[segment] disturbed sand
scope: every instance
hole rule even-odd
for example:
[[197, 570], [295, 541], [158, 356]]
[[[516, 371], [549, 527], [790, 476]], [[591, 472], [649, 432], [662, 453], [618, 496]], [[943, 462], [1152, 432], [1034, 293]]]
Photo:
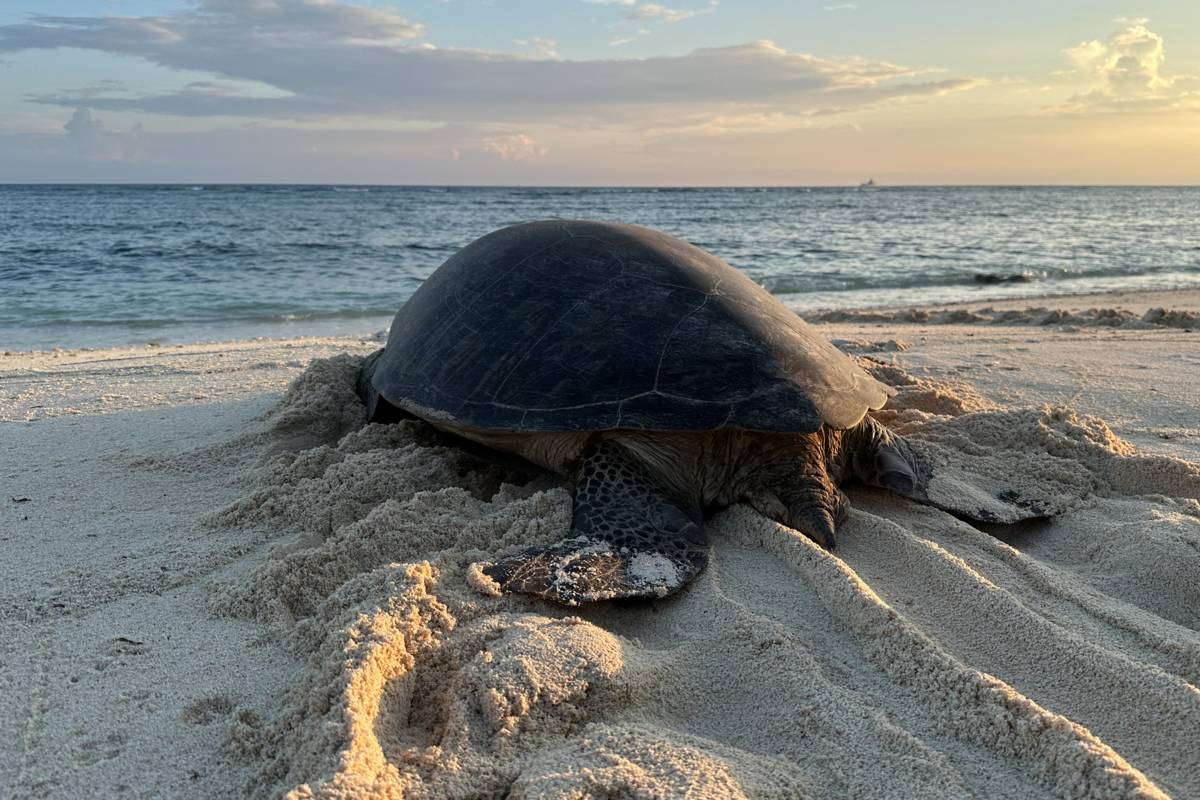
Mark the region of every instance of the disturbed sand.
[[[1200, 796], [1200, 436], [1193, 389], [1200, 369], [1200, 331], [1142, 320], [1153, 299], [1126, 304], [1138, 325], [978, 320], [854, 320], [820, 327], [900, 393], [880, 419], [917, 440], [966, 483], [1011, 483], [1063, 512], [1051, 521], [982, 527], [884, 493], [857, 488], [834, 555], [742, 506], [712, 519], [710, 567], [678, 598], [575, 609], [476, 591], [472, 564], [562, 535], [570, 519], [569, 495], [559, 480], [496, 465], [443, 444], [421, 423], [365, 427], [352, 388], [357, 361], [378, 342], [340, 339], [6, 355], [0, 361], [3, 594], [0, 601], [0, 796], [581, 797], [1113, 797]], [[1165, 306], [1197, 310], [1192, 295]]]

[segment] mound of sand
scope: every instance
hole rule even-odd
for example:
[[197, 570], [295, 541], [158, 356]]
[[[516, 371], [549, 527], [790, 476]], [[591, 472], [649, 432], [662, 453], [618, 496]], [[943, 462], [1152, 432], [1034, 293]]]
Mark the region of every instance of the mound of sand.
[[914, 378], [894, 366], [863, 362], [900, 393], [880, 419], [912, 440], [945, 480], [939, 491], [960, 492], [964, 485], [1010, 488], [1058, 517], [985, 530], [940, 511], [873, 490], [850, 489], [853, 507], [834, 554], [741, 506], [709, 521], [714, 548], [709, 568], [683, 593], [667, 600], [567, 609], [519, 597], [491, 597], [472, 589], [472, 563], [561, 537], [571, 518], [569, 494], [556, 479], [515, 473], [443, 444], [422, 424], [364, 425], [351, 388], [356, 359], [315, 362], [253, 436], [235, 446], [267, 458], [252, 493], [210, 518], [212, 526], [293, 531], [296, 537], [246, 579], [215, 591], [212, 604], [223, 613], [259, 618], [309, 663], [280, 708], [240, 709], [229, 736], [236, 751], [263, 764], [251, 791], [259, 796], [468, 798], [849, 797], [942, 796], [1111, 798], [1200, 796], [1200, 469], [1184, 461], [1140, 455], [1097, 420], [1063, 409], [998, 409], [962, 387]]

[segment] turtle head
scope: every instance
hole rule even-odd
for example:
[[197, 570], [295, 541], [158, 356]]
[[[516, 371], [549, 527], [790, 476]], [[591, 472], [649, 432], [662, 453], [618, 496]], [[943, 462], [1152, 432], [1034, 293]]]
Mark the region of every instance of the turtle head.
[[843, 437], [843, 447], [850, 474], [844, 477], [856, 477], [864, 484], [881, 488], [921, 501], [926, 501], [927, 470], [905, 438], [890, 431], [868, 415], [862, 422]]

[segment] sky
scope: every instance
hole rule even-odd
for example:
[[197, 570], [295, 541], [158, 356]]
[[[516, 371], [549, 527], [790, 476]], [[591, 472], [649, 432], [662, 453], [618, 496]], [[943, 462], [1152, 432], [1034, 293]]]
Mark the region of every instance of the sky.
[[669, 0], [666, 4], [624, 0], [8, 0], [0, 8], [0, 182], [252, 182], [513, 185], [852, 185], [871, 177], [881, 184], [1200, 184], [1200, 13], [1194, 0], [1080, 0], [980, 2], [941, 0]]

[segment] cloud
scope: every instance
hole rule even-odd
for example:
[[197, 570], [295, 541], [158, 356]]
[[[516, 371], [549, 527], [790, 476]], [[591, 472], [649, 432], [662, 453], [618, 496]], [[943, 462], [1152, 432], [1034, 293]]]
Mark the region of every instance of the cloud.
[[[935, 97], [975, 87], [977, 80], [929, 77], [930, 70], [859, 58], [829, 58], [787, 50], [767, 40], [659, 57], [564, 60], [557, 55], [553, 40], [534, 36], [519, 41], [533, 52], [518, 55], [435, 47], [421, 39], [423, 28], [391, 11], [324, 0], [207, 0], [187, 10], [153, 17], [37, 17], [22, 25], [0, 25], [0, 53], [34, 49], [81, 48], [143, 59], [162, 67], [212, 75], [165, 92], [143, 93], [122, 84], [102, 81], [27, 98], [45, 107], [64, 107], [81, 118], [70, 142], [58, 137], [38, 139], [39, 152], [60, 148], [95, 165], [104, 159], [136, 159], [145, 176], [155, 176], [163, 158], [200, 159], [187, 148], [171, 149], [182, 139], [104, 129], [94, 114], [139, 113], [210, 119], [226, 125], [231, 117], [251, 121], [260, 133], [213, 140], [261, 145], [267, 132], [283, 141], [282, 129], [321, 131], [322, 157], [353, 171], [360, 166], [332, 155], [355, 141], [372, 153], [414, 153], [399, 174], [407, 174], [422, 157], [454, 164], [456, 169], [563, 168], [572, 141], [625, 141], [623, 153], [642, 135], [660, 136], [665, 153], [673, 130], [705, 138], [829, 125], [817, 118], [848, 114], [889, 102]], [[301, 175], [316, 179], [302, 157], [282, 154]], [[238, 162], [251, 174], [264, 177], [253, 164]], [[301, 142], [299, 134], [287, 134], [286, 141]], [[208, 141], [198, 134], [189, 147]]]
[[681, 56], [581, 61], [550, 59], [551, 40], [529, 39], [542, 54], [511, 55], [459, 49], [441, 49], [415, 41], [424, 29], [389, 10], [349, 5], [328, 0], [206, 0], [193, 9], [155, 17], [36, 17], [28, 24], [0, 26], [0, 53], [34, 49], [81, 48], [140, 58], [166, 68], [206, 72], [223, 81], [262, 88], [259, 92], [188, 85], [167, 93], [139, 94], [85, 89], [42, 94], [28, 98], [36, 103], [122, 112], [141, 112], [194, 117], [229, 116], [262, 119], [380, 118], [484, 123], [546, 121], [620, 124], [643, 115], [662, 117], [692, 109], [732, 106], [853, 109], [895, 96], [924, 96], [970, 85], [966, 81], [917, 81], [924, 71], [883, 62], [854, 58], [827, 58], [785, 50], [768, 41], [697, 50]]
[[1094, 76], [1105, 90], [1114, 95], [1142, 94], [1171, 86], [1171, 81], [1160, 73], [1165, 58], [1163, 37], [1145, 27], [1146, 20], [1137, 20], [1110, 36], [1107, 41], [1090, 40], [1068, 49], [1067, 53], [1080, 71]]
[[551, 163], [556, 147], [541, 137], [563, 135], [551, 128], [504, 129], [495, 125], [452, 124], [402, 127], [383, 125], [358, 129], [282, 126], [269, 123], [201, 130], [152, 131], [136, 126], [128, 130], [113, 130], [89, 109], [77, 109], [67, 124], [51, 129], [6, 132], [0, 127], [0, 172], [10, 181], [54, 182], [91, 181], [103, 182], [288, 181], [312, 182], [517, 184], [539, 171], [548, 184], [580, 155], [568, 153]]
[[1053, 110], [1072, 112], [1099, 110], [1123, 110], [1144, 111], [1156, 108], [1171, 109], [1193, 106], [1197, 100], [1197, 80], [1190, 76], [1164, 74], [1163, 67], [1166, 59], [1164, 38], [1149, 28], [1147, 18], [1117, 20], [1124, 26], [1104, 40], [1087, 40], [1064, 51], [1075, 68], [1058, 74], [1085, 81], [1090, 85], [1089, 91], [1070, 97], [1065, 104]]
[[645, 28], [640, 28], [632, 35], [613, 38], [609, 42], [609, 46], [620, 46], [634, 42], [641, 38], [649, 35], [650, 31]]
[[270, 37], [293, 37], [298, 40], [331, 39], [339, 41], [384, 44], [423, 37], [425, 28], [420, 24], [411, 22], [394, 10], [322, 0], [200, 0], [197, 17], [223, 17], [236, 19], [255, 27], [250, 35], [263, 39]]
[[102, 79], [93, 81], [81, 88], [75, 90], [75, 94], [82, 98], [94, 97], [115, 92], [123, 92], [127, 90], [126, 85], [121, 81], [109, 79]]
[[137, 125], [128, 132], [117, 132], [107, 130], [101, 120], [93, 116], [88, 108], [78, 108], [63, 127], [66, 142], [71, 152], [88, 160], [122, 160], [136, 158], [140, 149], [141, 126]]
[[855, 10], [859, 7], [854, 3], [843, 3], [827, 6], [823, 6], [823, 10], [829, 12], [833, 12], [845, 10]]
[[490, 137], [482, 140], [483, 149], [496, 155], [505, 160], [528, 160], [543, 157], [549, 152], [549, 148], [541, 144], [531, 136], [523, 133], [518, 133], [500, 137]]
[[709, 4], [706, 8], [694, 9], [674, 9], [655, 3], [643, 4], [638, 6], [626, 16], [626, 19], [636, 21], [659, 20], [669, 23], [676, 23], [698, 15], [712, 13], [716, 8], [718, 4], [717, 0], [709, 0]]
[[556, 49], [557, 45], [556, 39], [535, 36], [528, 39], [514, 39], [513, 42], [520, 46], [530, 48], [538, 56], [544, 58], [558, 58], [559, 54]]

